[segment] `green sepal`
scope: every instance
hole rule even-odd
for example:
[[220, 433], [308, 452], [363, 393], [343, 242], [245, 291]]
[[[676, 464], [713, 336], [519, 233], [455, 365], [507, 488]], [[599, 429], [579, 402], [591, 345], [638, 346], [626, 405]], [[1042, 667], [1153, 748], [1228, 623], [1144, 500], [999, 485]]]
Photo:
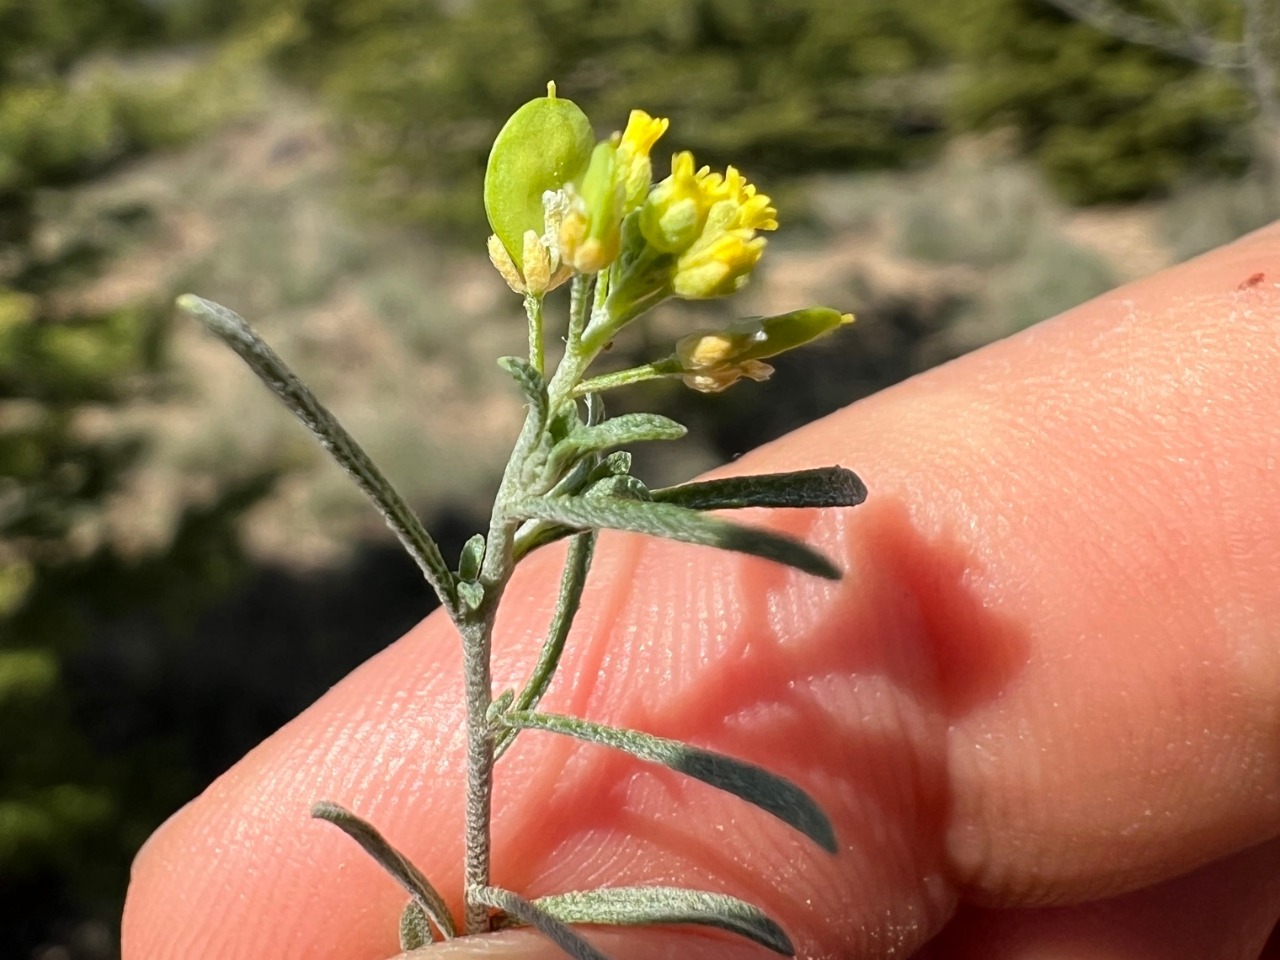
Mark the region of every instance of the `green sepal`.
[[797, 785], [756, 765], [669, 739], [637, 731], [608, 726], [581, 719], [553, 714], [511, 711], [503, 717], [502, 724], [518, 729], [536, 729], [565, 735], [625, 752], [639, 759], [664, 766], [732, 794], [764, 810], [805, 835], [831, 854], [837, 852], [838, 846], [830, 820], [815, 801]]
[[458, 569], [458, 578], [462, 581], [473, 581], [478, 577], [483, 559], [486, 544], [485, 537], [481, 534], [476, 534], [467, 540], [462, 549], [460, 555]]
[[729, 509], [752, 507], [791, 508], [851, 507], [864, 503], [868, 489], [858, 476], [846, 468], [833, 466], [792, 472], [727, 478], [698, 482], [650, 491], [655, 502], [669, 503], [696, 510]]
[[826, 557], [795, 539], [768, 531], [734, 524], [681, 506], [602, 496], [581, 497], [527, 498], [508, 505], [507, 512], [513, 517], [548, 521], [572, 530], [607, 528], [640, 533], [752, 555], [784, 564], [826, 579], [839, 580], [842, 573]]
[[766, 318], [745, 318], [730, 326], [729, 335], [741, 337], [745, 342], [744, 348], [734, 356], [736, 360], [770, 358], [808, 343], [852, 321], [852, 316], [828, 307], [809, 307]]
[[469, 889], [470, 896], [480, 903], [498, 910], [525, 925], [532, 927], [569, 955], [577, 960], [609, 960], [609, 958], [564, 923], [532, 902], [510, 891], [498, 887], [484, 886]]
[[595, 145], [595, 135], [589, 120], [573, 101], [554, 96], [554, 85], [549, 85], [547, 97], [536, 98], [517, 109], [497, 135], [489, 156], [484, 183], [484, 202], [489, 224], [523, 274], [523, 239], [526, 231], [532, 230], [541, 237], [545, 231], [543, 192], [558, 189], [581, 176], [586, 168]]
[[784, 956], [794, 956], [794, 946], [779, 924], [755, 906], [728, 895], [676, 887], [654, 886], [637, 886], [575, 891], [541, 897], [532, 901], [536, 906], [565, 923], [574, 924], [637, 926], [656, 925], [698, 925], [715, 927], [740, 935]]
[[329, 801], [319, 801], [311, 807], [311, 816], [332, 823], [354, 840], [410, 894], [425, 916], [445, 940], [456, 936], [456, 926], [444, 900], [418, 868], [384, 838], [371, 824], [337, 804]]
[[744, 363], [770, 358], [803, 345], [853, 321], [852, 315], [823, 307], [811, 307], [768, 318], [751, 317], [738, 320], [723, 329], [697, 331], [677, 341], [675, 356], [684, 372], [710, 374], [716, 371], [742, 367]]
[[585, 172], [575, 186], [586, 218], [587, 228], [583, 241], [594, 241], [600, 245], [605, 262], [591, 265], [601, 270], [615, 259], [620, 238], [620, 227], [625, 197], [617, 176], [617, 145], [610, 141], [602, 141], [594, 147]]

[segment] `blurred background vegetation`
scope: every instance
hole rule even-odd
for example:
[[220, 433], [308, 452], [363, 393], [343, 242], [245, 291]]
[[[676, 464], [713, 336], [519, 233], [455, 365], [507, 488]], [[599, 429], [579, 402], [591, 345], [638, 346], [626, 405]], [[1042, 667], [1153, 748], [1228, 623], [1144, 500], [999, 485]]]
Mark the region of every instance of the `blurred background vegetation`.
[[191, 288], [250, 315], [386, 465], [451, 552], [474, 529], [519, 413], [490, 358], [523, 348], [518, 306], [486, 266], [479, 186], [488, 144], [507, 115], [552, 79], [608, 132], [635, 106], [673, 118], [666, 144], [718, 166], [732, 161], [779, 201], [783, 222], [758, 281], [733, 303], [665, 310], [617, 351], [619, 362], [651, 358], [692, 325], [822, 301], [858, 312], [858, 325], [779, 368], [775, 382], [705, 399], [674, 385], [643, 403], [679, 409], [695, 436], [649, 471], [674, 482], [888, 384], [1256, 227], [1280, 213], [1279, 14], [1261, 0], [650, 0], [0, 0], [0, 956], [56, 960], [113, 958], [129, 859], [152, 828], [259, 740], [428, 610], [426, 591], [357, 496], [229, 355], [171, 312], [173, 295]]

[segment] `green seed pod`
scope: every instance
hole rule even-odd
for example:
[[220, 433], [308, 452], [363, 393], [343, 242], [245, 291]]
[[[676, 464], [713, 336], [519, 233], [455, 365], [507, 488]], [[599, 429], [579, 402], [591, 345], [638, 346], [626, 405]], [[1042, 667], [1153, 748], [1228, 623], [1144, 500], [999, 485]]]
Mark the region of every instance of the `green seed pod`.
[[851, 315], [823, 307], [810, 307], [767, 318], [747, 318], [735, 321], [724, 330], [700, 331], [683, 338], [677, 345], [677, 353], [687, 368], [708, 368], [719, 365], [769, 358], [803, 345], [853, 320]]
[[548, 83], [548, 96], [527, 102], [511, 116], [497, 136], [489, 156], [484, 185], [484, 203], [491, 227], [517, 266], [523, 272], [524, 233], [531, 229], [540, 237], [544, 232], [543, 192], [561, 188], [564, 184], [581, 176], [585, 170], [595, 144], [594, 132], [586, 115], [572, 101], [556, 97], [554, 83]]
[[747, 342], [736, 355], [738, 360], [769, 358], [798, 347], [853, 321], [852, 316], [827, 307], [810, 307], [767, 318], [741, 321], [731, 326], [732, 331], [746, 335]]
[[720, 392], [745, 377], [759, 381], [768, 379], [774, 369], [761, 361], [805, 344], [853, 320], [852, 315], [821, 307], [811, 307], [768, 318], [749, 318], [737, 321], [724, 330], [701, 331], [682, 338], [676, 345], [675, 357], [682, 372], [681, 377], [688, 386], [701, 392]]

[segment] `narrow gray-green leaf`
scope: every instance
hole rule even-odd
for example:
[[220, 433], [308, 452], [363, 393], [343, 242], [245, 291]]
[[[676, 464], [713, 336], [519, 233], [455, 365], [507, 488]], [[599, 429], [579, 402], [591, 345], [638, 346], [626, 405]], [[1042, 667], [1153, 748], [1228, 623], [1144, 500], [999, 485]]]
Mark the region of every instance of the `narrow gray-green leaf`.
[[415, 898], [408, 902], [402, 912], [399, 927], [399, 939], [401, 951], [409, 951], [418, 949], [434, 942], [434, 938], [429, 921]]
[[826, 850], [834, 854], [838, 848], [831, 821], [815, 801], [797, 785], [756, 765], [676, 741], [637, 731], [613, 727], [561, 715], [529, 712], [508, 712], [503, 719], [504, 724], [520, 729], [537, 729], [569, 736], [588, 742], [620, 750], [647, 762], [663, 765], [739, 797], [761, 808], [804, 834]]
[[463, 581], [469, 581], [477, 579], [480, 571], [486, 544], [485, 537], [481, 534], [474, 534], [464, 545], [461, 551], [458, 569], [458, 578]]
[[650, 501], [649, 490], [638, 478], [629, 475], [607, 476], [602, 478], [583, 491], [583, 496], [590, 498], [609, 497], [642, 501]]
[[687, 434], [687, 428], [675, 421], [660, 415], [648, 413], [632, 413], [618, 416], [594, 425], [578, 427], [558, 445], [557, 456], [567, 456], [571, 453], [575, 458], [591, 452], [599, 452], [612, 447], [623, 446], [638, 442], [678, 439]]
[[508, 688], [492, 700], [486, 710], [486, 722], [492, 727], [498, 723], [501, 716], [510, 709], [515, 699], [515, 691]]
[[311, 815], [335, 825], [354, 840], [398, 882], [410, 894], [426, 916], [446, 940], [456, 936], [456, 926], [444, 900], [418, 868], [388, 842], [371, 824], [337, 804], [329, 801], [321, 801], [312, 806]]
[[784, 956], [794, 956], [794, 946], [780, 925], [755, 906], [728, 895], [676, 887], [640, 886], [576, 891], [536, 898], [534, 904], [565, 923], [635, 926], [665, 924], [688, 924], [709, 926], [733, 932]]
[[[596, 542], [596, 533], [592, 531], [575, 534], [570, 541], [560, 585], [556, 606], [537, 662], [532, 670], [528, 681], [510, 708], [522, 712], [532, 710], [540, 701], [555, 674], [574, 619], [580, 605]], [[515, 731], [508, 727], [500, 731], [495, 740], [495, 756], [500, 757], [515, 739]]]
[[194, 316], [232, 348], [258, 377], [315, 437], [323, 447], [355, 481], [361, 490], [374, 505], [418, 566], [447, 609], [455, 616], [459, 613], [453, 577], [438, 547], [412, 509], [351, 435], [241, 316], [221, 305], [191, 294], [178, 298], [178, 306]]
[[480, 607], [484, 598], [484, 586], [477, 581], [469, 581], [459, 580], [456, 585], [459, 601], [469, 610], [474, 611]]
[[549, 401], [544, 377], [527, 360], [512, 356], [505, 356], [498, 359], [498, 365], [517, 382], [534, 412], [540, 427], [548, 421]]
[[632, 461], [632, 454], [628, 451], [617, 451], [605, 455], [593, 469], [590, 480], [598, 479], [608, 475], [624, 475], [630, 472]]
[[814, 575], [833, 580], [840, 580], [841, 572], [826, 557], [795, 539], [756, 528], [745, 527], [674, 504], [644, 502], [613, 497], [555, 497], [523, 499], [508, 505], [509, 514], [518, 518], [544, 520], [571, 529], [609, 528], [630, 531], [748, 554], [788, 565]]
[[488, 886], [470, 889], [471, 896], [481, 903], [502, 911], [524, 924], [534, 928], [575, 960], [608, 960], [610, 959], [567, 925], [530, 901], [508, 890]]
[[858, 476], [846, 468], [833, 466], [792, 472], [726, 478], [692, 483], [651, 491], [653, 501], [670, 503], [696, 510], [729, 509], [752, 507], [792, 508], [821, 507], [849, 507], [861, 504], [867, 496], [867, 488]]

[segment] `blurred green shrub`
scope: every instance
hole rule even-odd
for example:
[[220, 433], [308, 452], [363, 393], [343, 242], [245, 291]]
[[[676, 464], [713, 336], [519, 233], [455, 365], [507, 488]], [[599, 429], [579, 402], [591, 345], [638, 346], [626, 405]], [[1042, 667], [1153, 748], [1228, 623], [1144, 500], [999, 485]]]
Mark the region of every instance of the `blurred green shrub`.
[[[163, 682], [136, 651], [159, 615], [181, 636], [246, 566], [233, 526], [238, 516], [266, 490], [270, 477], [249, 478], [182, 516], [167, 543], [149, 553], [131, 553], [114, 543], [105, 517], [109, 502], [142, 448], [142, 439], [102, 428], [103, 416], [160, 383], [170, 291], [156, 289], [143, 298], [95, 306], [81, 292], [156, 222], [150, 209], [108, 207], [86, 216], [73, 213], [71, 198], [131, 158], [179, 144], [253, 106], [244, 78], [272, 34], [261, 31], [208, 57], [146, 61], [140, 51], [167, 35], [158, 7], [150, 3], [0, 0], [0, 745], [0, 956], [30, 956], [37, 946], [85, 916], [116, 922], [130, 857], [149, 831], [195, 789], [188, 733], [129, 729], [127, 698], [154, 697]], [[135, 653], [128, 684], [96, 674], [90, 664], [104, 646]]]
[[1074, 203], [1121, 201], [1162, 194], [1190, 175], [1239, 174], [1249, 163], [1251, 112], [1242, 94], [1222, 75], [1152, 49], [1129, 44], [1069, 18], [1041, 0], [957, 0], [951, 6], [956, 44], [963, 70], [952, 105], [954, 122], [962, 129], [1016, 128], [1023, 146], [1066, 199]]
[[1115, 272], [1100, 253], [1073, 242], [1057, 231], [1042, 228], [1034, 234], [1021, 254], [996, 276], [984, 294], [983, 310], [993, 327], [987, 339], [1006, 336], [1082, 303], [1116, 287], [1120, 281]]
[[672, 118], [671, 148], [688, 147], [705, 163], [739, 162], [755, 176], [905, 163], [931, 149], [945, 113], [944, 52], [945, 15], [932, 0], [660, 0], [645, 4], [562, 0], [479, 0], [466, 4], [423, 3], [418, 0], [372, 0], [353, 6], [322, 0], [276, 0], [297, 22], [296, 42], [281, 47], [281, 62], [296, 76], [324, 90], [346, 117], [367, 197], [412, 219], [476, 226], [482, 223], [478, 189], [485, 156], [501, 118], [541, 91], [551, 78], [601, 125], [600, 136], [623, 126], [633, 106]]
[[894, 215], [897, 228], [896, 248], [903, 257], [931, 262], [967, 264], [980, 267], [1004, 263], [1022, 254], [1039, 225], [1057, 212], [1040, 178], [1022, 166], [950, 158], [941, 167], [917, 178], [917, 189], [910, 192]]
[[1223, 179], [1179, 185], [1162, 212], [1162, 227], [1177, 260], [1187, 259], [1226, 243], [1280, 218], [1280, 208], [1275, 191], [1266, 183], [1255, 177], [1234, 180]]
[[240, 6], [239, 24], [289, 22], [289, 37], [277, 46], [278, 60], [294, 77], [324, 92], [346, 117], [361, 200], [414, 221], [477, 228], [481, 222], [477, 185], [496, 122], [554, 78], [598, 122], [601, 136], [622, 124], [634, 105], [673, 119], [672, 140], [713, 165], [735, 158], [755, 177], [906, 165], [928, 156], [948, 132], [1011, 126], [1063, 196], [1078, 204], [1158, 195], [1189, 176], [1236, 174], [1251, 160], [1250, 109], [1238, 90], [1220, 75], [1150, 49], [1125, 43], [1067, 18], [1040, 0], [858, 0], [659, 0], [646, 4], [576, 0], [478, 0], [465, 4], [371, 0], [355, 5], [326, 0], [272, 0], [260, 7]]

